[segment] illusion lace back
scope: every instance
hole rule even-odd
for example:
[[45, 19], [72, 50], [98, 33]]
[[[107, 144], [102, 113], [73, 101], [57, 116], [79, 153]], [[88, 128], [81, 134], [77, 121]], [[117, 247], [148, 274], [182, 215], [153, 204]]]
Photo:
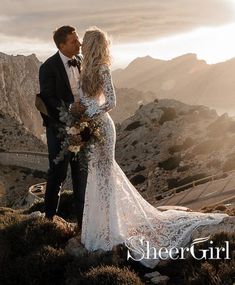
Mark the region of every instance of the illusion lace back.
[[[89, 171], [86, 191], [83, 217], [81, 241], [87, 249], [92, 251], [98, 249], [111, 250], [114, 245], [123, 243], [133, 236], [140, 237], [148, 241], [151, 246], [157, 248], [164, 247], [168, 249], [175, 247], [185, 247], [190, 241], [190, 236], [193, 230], [199, 226], [219, 223], [229, 215], [216, 213], [212, 214], [206, 214], [198, 212], [188, 212], [176, 210], [169, 210], [162, 212], [156, 209], [144, 199], [130, 182], [115, 160], [115, 147], [116, 137], [115, 126], [113, 121], [108, 113], [116, 104], [116, 98], [111, 76], [111, 72], [107, 66], [103, 65], [100, 70], [100, 74], [103, 80], [103, 103], [96, 99], [86, 96], [79, 86], [79, 92], [80, 102], [86, 106], [86, 114], [90, 117], [99, 121], [102, 131], [105, 135], [104, 143], [95, 143], [89, 164]], [[151, 268], [155, 267], [160, 260], [157, 258], [148, 259], [144, 258], [140, 262], [144, 265]], [[133, 250], [133, 257], [139, 258], [138, 252]]]

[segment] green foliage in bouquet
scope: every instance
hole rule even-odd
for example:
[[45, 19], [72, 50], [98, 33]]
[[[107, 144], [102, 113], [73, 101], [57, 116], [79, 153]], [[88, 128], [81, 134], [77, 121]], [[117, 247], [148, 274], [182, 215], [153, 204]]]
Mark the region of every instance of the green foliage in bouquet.
[[61, 105], [59, 108], [58, 106], [60, 119], [61, 124], [57, 125], [58, 133], [58, 137], [61, 141], [61, 149], [58, 155], [53, 161], [57, 164], [63, 160], [66, 155], [73, 155], [72, 160], [79, 160], [80, 165], [83, 170], [87, 170], [87, 164], [89, 160], [92, 149], [97, 141], [102, 142], [103, 138], [99, 125], [98, 121], [90, 119], [86, 117], [81, 113], [71, 113], [70, 108], [67, 107], [64, 101], [61, 101]]

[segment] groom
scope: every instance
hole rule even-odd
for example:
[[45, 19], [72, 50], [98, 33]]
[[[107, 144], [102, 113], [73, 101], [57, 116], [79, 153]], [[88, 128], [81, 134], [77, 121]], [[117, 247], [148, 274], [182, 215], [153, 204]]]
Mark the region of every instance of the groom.
[[[40, 111], [43, 120], [43, 124], [46, 128], [46, 133], [49, 157], [49, 166], [46, 190], [45, 193], [45, 217], [52, 220], [58, 209], [59, 201], [59, 192], [67, 174], [68, 165], [70, 162], [74, 197], [74, 203], [76, 210], [78, 224], [81, 228], [84, 203], [85, 192], [87, 180], [87, 171], [79, 165], [79, 160], [73, 160], [73, 153], [65, 155], [64, 159], [57, 164], [53, 161], [57, 156], [60, 151], [61, 145], [61, 141], [58, 137], [58, 129], [61, 125], [59, 118], [59, 108], [62, 99], [68, 107], [72, 104], [71, 112], [84, 112], [83, 108], [78, 103], [74, 103], [74, 98], [77, 94], [77, 89], [80, 73], [81, 57], [78, 56], [81, 45], [79, 38], [74, 27], [68, 26], [62, 26], [55, 31], [53, 38], [58, 49], [57, 53], [49, 58], [41, 65], [39, 73], [40, 92], [36, 98], [43, 104], [44, 108], [37, 107]], [[87, 162], [85, 164], [87, 168]]]

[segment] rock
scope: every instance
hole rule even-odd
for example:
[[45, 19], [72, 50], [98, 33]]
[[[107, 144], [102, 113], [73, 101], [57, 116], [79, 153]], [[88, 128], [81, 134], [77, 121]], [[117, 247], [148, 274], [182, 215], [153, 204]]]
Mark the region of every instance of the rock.
[[41, 217], [45, 217], [45, 213], [41, 213], [40, 211], [36, 211], [31, 213], [27, 216], [30, 218]]
[[76, 223], [70, 223], [65, 220], [61, 217], [57, 215], [56, 214], [53, 218], [53, 222], [57, 224], [57, 226], [62, 227], [65, 229], [67, 229], [69, 231], [73, 231], [75, 232], [76, 227]]
[[167, 283], [170, 279], [168, 276], [162, 275], [163, 276], [158, 276], [151, 279], [152, 284], [166, 285]]
[[143, 276], [148, 279], [150, 279], [151, 283], [154, 284], [158, 284], [163, 285], [167, 284], [167, 283], [170, 278], [168, 276], [162, 275], [157, 271], [153, 271], [155, 272], [147, 273]]
[[156, 277], [162, 275], [157, 271], [153, 271], [155, 272], [147, 273], [143, 276], [146, 278], [151, 278]]
[[87, 254], [87, 251], [83, 245], [81, 244], [80, 239], [77, 235], [76, 237], [71, 238], [68, 242], [65, 248], [65, 252], [73, 256], [78, 257], [82, 257]]

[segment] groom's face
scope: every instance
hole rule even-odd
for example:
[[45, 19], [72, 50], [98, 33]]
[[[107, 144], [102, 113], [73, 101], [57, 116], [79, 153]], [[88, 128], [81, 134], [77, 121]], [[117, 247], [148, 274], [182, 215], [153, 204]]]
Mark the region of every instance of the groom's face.
[[80, 51], [81, 43], [79, 39], [78, 34], [75, 32], [72, 33], [67, 35], [65, 43], [62, 43], [60, 46], [61, 51], [66, 55], [70, 57], [71, 57], [79, 53]]

